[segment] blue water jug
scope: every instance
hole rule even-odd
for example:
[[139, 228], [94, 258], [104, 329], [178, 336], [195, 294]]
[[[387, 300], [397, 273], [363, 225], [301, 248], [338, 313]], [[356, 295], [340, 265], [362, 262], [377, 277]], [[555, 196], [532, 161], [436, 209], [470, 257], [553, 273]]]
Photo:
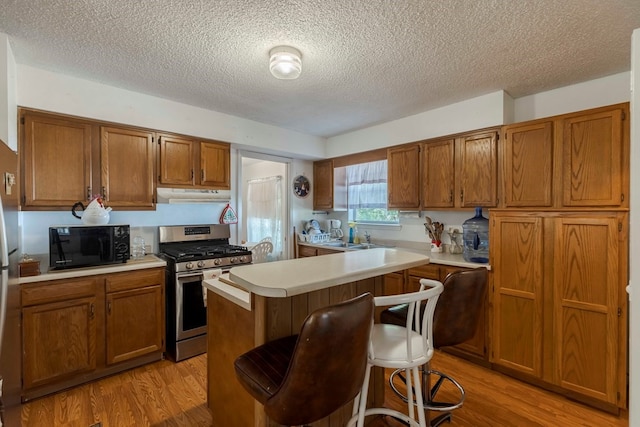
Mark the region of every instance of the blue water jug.
[[466, 261], [480, 263], [488, 263], [489, 259], [489, 220], [483, 216], [481, 207], [476, 207], [474, 217], [467, 220], [463, 223], [463, 256]]

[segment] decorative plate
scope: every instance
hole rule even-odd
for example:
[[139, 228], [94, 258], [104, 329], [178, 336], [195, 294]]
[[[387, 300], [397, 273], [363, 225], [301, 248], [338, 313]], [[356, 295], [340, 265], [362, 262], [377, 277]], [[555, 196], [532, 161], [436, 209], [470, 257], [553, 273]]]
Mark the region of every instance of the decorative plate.
[[310, 183], [308, 179], [303, 175], [299, 175], [294, 178], [293, 184], [293, 188], [294, 194], [298, 197], [303, 198], [307, 197], [310, 191]]

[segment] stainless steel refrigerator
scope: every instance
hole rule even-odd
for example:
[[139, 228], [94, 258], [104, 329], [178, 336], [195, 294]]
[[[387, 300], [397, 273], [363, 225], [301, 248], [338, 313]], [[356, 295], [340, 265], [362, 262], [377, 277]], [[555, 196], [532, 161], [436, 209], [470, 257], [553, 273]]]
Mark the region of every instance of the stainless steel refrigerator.
[[17, 277], [19, 251], [18, 244], [19, 225], [18, 220], [18, 205], [17, 166], [17, 155], [0, 140], [0, 265], [2, 276], [0, 288], [0, 390], [2, 394], [0, 398], [0, 412], [2, 421], [6, 427], [20, 426], [21, 360], [21, 336], [20, 295]]

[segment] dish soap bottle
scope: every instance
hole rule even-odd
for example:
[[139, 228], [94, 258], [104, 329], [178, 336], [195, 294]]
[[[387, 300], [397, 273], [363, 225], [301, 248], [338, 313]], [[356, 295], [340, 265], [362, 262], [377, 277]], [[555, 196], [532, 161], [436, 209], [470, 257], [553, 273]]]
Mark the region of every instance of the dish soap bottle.
[[355, 224], [353, 223], [349, 223], [349, 232], [348, 243], [354, 243], [354, 232]]

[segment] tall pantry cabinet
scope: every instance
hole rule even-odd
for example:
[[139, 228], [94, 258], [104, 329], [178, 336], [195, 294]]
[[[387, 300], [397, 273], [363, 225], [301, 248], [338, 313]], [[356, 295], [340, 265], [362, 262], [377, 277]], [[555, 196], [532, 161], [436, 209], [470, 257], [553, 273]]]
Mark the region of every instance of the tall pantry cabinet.
[[491, 248], [490, 262], [493, 270], [493, 331], [490, 357], [494, 366], [523, 379], [538, 383], [590, 404], [612, 411], [626, 407], [627, 329], [628, 234], [629, 142], [628, 103], [507, 126], [503, 130], [504, 208], [492, 210], [490, 224]]

